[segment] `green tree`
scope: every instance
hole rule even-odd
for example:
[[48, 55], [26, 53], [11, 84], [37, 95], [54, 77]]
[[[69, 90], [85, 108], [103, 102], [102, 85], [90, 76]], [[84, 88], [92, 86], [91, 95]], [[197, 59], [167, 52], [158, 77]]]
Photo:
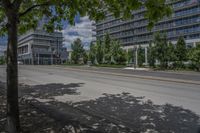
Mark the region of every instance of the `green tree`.
[[167, 50], [168, 47], [166, 35], [165, 34], [161, 36], [159, 33], [156, 33], [156, 34], [154, 38], [155, 50], [155, 54], [158, 61], [160, 62], [160, 66], [162, 69], [166, 69], [168, 65], [166, 64], [168, 63]]
[[0, 65], [6, 64], [5, 63], [5, 58], [2, 56], [0, 56]]
[[181, 64], [184, 62], [182, 61], [186, 61], [187, 57], [186, 59], [187, 55], [186, 57], [187, 53], [187, 50], [185, 41], [183, 37], [179, 37], [179, 38], [176, 45], [176, 53], [177, 61]]
[[97, 64], [97, 58], [96, 60], [97, 50], [97, 45], [93, 43], [91, 43], [90, 46], [89, 58], [92, 64]]
[[109, 53], [111, 49], [111, 39], [108, 33], [105, 35], [104, 42], [105, 54]]
[[145, 62], [145, 52], [143, 48], [142, 49], [141, 44], [138, 49], [138, 66], [141, 67], [142, 67], [144, 62]]
[[38, 21], [40, 21], [42, 17], [46, 16], [48, 21], [43, 27], [49, 31], [53, 31], [55, 29], [61, 30], [63, 20], [68, 20], [72, 25], [74, 22], [74, 18], [78, 13], [82, 16], [88, 15], [90, 19], [93, 19], [97, 21], [105, 17], [105, 5], [108, 11], [113, 13], [115, 17], [119, 17], [120, 15], [124, 18], [130, 17], [133, 10], [136, 10], [143, 6], [146, 7], [146, 12], [145, 16], [149, 21], [149, 26], [153, 26], [154, 23], [161, 19], [165, 15], [170, 16], [171, 11], [169, 6], [165, 5], [166, 1], [164, 0], [148, 0], [144, 1], [136, 0], [128, 0], [124, 1], [120, 0], [75, 0], [71, 1], [67, 0], [13, 0], [0, 0], [0, 20], [1, 24], [0, 31], [1, 34], [8, 34], [7, 60], [7, 97], [7, 116], [8, 126], [9, 132], [19, 132], [20, 130], [19, 114], [18, 101], [18, 76], [17, 53], [17, 36], [22, 33], [26, 32], [28, 30], [36, 28]]
[[196, 48], [192, 48], [189, 52], [188, 55], [190, 61], [191, 59], [194, 68], [192, 69], [197, 69], [195, 70], [200, 71], [200, 46], [199, 44]]
[[107, 33], [104, 38], [103, 44], [104, 46], [103, 45], [104, 49], [104, 60], [105, 62], [103, 63], [110, 63], [111, 59], [111, 52], [110, 54], [111, 48], [111, 40], [109, 34]]
[[100, 40], [97, 40], [96, 47], [96, 51], [97, 49], [96, 54], [97, 61], [100, 65], [101, 64], [103, 63], [104, 53], [104, 49], [103, 45]]
[[112, 44], [110, 48], [111, 61], [109, 62], [116, 64], [125, 64], [126, 60], [127, 60], [127, 56], [126, 53], [121, 47], [120, 43], [118, 41], [112, 40], [111, 43]]
[[121, 49], [120, 50], [118, 55], [120, 55], [115, 59], [118, 64], [121, 64], [125, 65], [127, 60], [127, 52], [125, 50]]
[[170, 42], [169, 41], [167, 53], [168, 58], [168, 62], [169, 61], [171, 62], [176, 61], [176, 52], [175, 45]]
[[85, 52], [84, 47], [80, 39], [79, 38], [77, 39], [71, 44], [72, 52], [71, 58], [74, 63], [77, 64], [78, 64], [81, 57], [82, 59]]
[[127, 57], [128, 63], [133, 63], [133, 61], [135, 57], [135, 55], [133, 49], [128, 49]]
[[149, 44], [148, 53], [148, 58], [149, 66], [153, 68], [155, 68], [155, 63], [156, 57], [155, 53], [156, 53], [154, 45], [153, 47], [151, 43]]
[[109, 51], [111, 58], [110, 62], [115, 64], [117, 59], [118, 57], [119, 59], [120, 54], [120, 52], [119, 54], [121, 47], [120, 49], [120, 45], [117, 41], [113, 40], [111, 42], [110, 53]]
[[87, 64], [88, 60], [88, 55], [86, 51], [84, 51], [83, 56], [83, 60], [84, 64]]
[[167, 52], [168, 62], [170, 65], [171, 67], [172, 63], [173, 65], [176, 60], [176, 50], [174, 44], [173, 45], [170, 41], [168, 44]]

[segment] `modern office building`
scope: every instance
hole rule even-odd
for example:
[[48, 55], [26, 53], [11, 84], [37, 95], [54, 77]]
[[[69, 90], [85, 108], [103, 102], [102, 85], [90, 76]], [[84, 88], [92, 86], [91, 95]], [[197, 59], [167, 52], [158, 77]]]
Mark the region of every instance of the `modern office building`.
[[96, 25], [95, 21], [92, 21], [92, 39], [91, 43], [96, 43], [97, 38], [96, 31]]
[[166, 33], [168, 40], [174, 42], [174, 43], [177, 41], [178, 37], [183, 36], [185, 39], [187, 44], [190, 45], [195, 45], [200, 43], [200, 0], [178, 0], [171, 3], [170, 3], [172, 6], [174, 11], [171, 17], [169, 18], [165, 18], [157, 23], [151, 31], [149, 31], [147, 27], [149, 21], [144, 18], [145, 8], [141, 8], [140, 10], [134, 11], [132, 13], [134, 17], [134, 18], [129, 20], [123, 21], [122, 19], [118, 18], [117, 19], [112, 16], [112, 14], [107, 14], [107, 15], [106, 19], [97, 23], [96, 24], [96, 30], [95, 28], [97, 40], [98, 39], [103, 39], [103, 37], [106, 33], [110, 34], [111, 38], [119, 40], [121, 44], [124, 48], [133, 48], [133, 46], [137, 46], [139, 45], [143, 46], [147, 46], [149, 43], [153, 38], [153, 34], [156, 32]]
[[36, 29], [38, 30], [31, 31], [19, 37], [18, 38], [18, 61], [20, 61], [24, 63], [25, 64], [55, 64], [63, 62], [65, 59], [64, 55], [65, 49], [63, 49], [63, 37], [61, 32], [58, 32], [48, 33], [43, 30], [42, 30]]

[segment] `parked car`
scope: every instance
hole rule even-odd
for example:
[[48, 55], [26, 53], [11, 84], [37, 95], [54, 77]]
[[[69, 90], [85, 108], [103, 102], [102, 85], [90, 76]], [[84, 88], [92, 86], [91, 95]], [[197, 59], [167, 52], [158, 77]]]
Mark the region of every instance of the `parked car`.
[[23, 62], [22, 61], [18, 61], [18, 65], [23, 65]]

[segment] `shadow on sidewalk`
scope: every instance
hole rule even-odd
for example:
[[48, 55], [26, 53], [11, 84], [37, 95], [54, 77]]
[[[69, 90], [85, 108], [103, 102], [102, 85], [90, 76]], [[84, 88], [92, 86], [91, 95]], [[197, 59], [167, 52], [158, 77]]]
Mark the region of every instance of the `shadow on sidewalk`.
[[65, 94], [72, 95], [79, 95], [80, 93], [78, 91], [78, 87], [80, 87], [84, 85], [84, 83], [76, 83], [64, 84], [56, 83], [52, 83], [50, 84], [38, 85], [32, 86], [24, 85], [20, 85], [20, 90], [19, 88], [21, 95], [30, 95], [34, 97], [45, 99], [45, 98], [49, 99], [53, 99], [51, 98], [55, 96], [60, 96]]
[[[156, 105], [150, 100], [145, 101], [143, 97], [137, 97], [133, 96], [128, 93], [116, 94], [103, 94], [103, 96], [97, 99], [88, 101], [84, 101], [75, 103], [65, 103], [57, 101], [52, 97], [66, 94], [73, 95], [79, 95], [78, 88], [85, 84], [83, 83], [73, 83], [69, 84], [51, 84], [31, 86], [21, 85], [20, 90], [23, 95], [30, 95], [36, 98], [49, 99], [53, 99], [44, 103], [41, 103], [33, 99], [27, 102], [32, 105], [43, 113], [57, 122], [63, 127], [70, 124], [77, 128], [81, 127], [84, 133], [83, 129], [92, 130], [88, 132], [95, 132], [100, 131], [104, 133], [134, 132], [141, 133], [139, 132], [158, 133], [199, 133], [200, 121], [199, 116], [190, 110], [177, 106], [169, 104], [161, 105]], [[23, 125], [27, 124], [26, 120]], [[32, 117], [28, 120], [33, 120]]]
[[127, 127], [133, 131], [140, 132], [166, 133], [200, 133], [199, 126], [199, 116], [189, 110], [181, 108], [183, 107], [174, 106], [170, 104], [162, 105], [155, 105], [152, 101], [148, 100], [149, 101], [144, 101], [144, 97], [136, 97], [132, 96], [127, 93], [122, 94], [115, 95], [111, 94], [104, 94], [104, 97], [101, 97], [95, 100], [88, 101], [76, 103], [73, 106], [78, 109], [87, 112], [91, 115], [101, 116], [102, 120], [96, 125], [101, 126], [104, 119], [108, 120], [112, 123], [116, 124], [116, 127]]
[[[145, 101], [143, 97], [135, 97], [126, 92], [121, 94], [103, 94], [104, 96], [94, 100], [86, 101], [75, 103], [64, 103], [53, 100], [48, 102], [50, 106], [41, 105], [40, 107], [45, 109], [42, 111], [49, 110], [46, 114], [50, 113], [50, 116], [54, 117], [57, 121], [61, 121], [64, 125], [68, 123], [70, 118], [82, 125], [86, 125], [93, 128], [97, 131], [106, 132], [153, 132], [166, 133], [170, 132], [181, 133], [199, 133], [199, 122], [200, 120], [198, 115], [191, 111], [178, 106], [170, 105], [172, 104], [158, 105], [154, 104], [151, 100]], [[24, 86], [22, 90], [23, 93], [30, 94], [37, 98], [47, 98], [53, 99], [53, 96], [57, 96], [66, 94], [73, 95], [79, 95], [78, 88], [85, 84], [83, 83], [72, 83], [67, 85], [61, 84], [51, 84], [31, 86]], [[52, 115], [52, 111], [57, 113], [57, 116], [53, 113]], [[66, 117], [68, 120], [65, 120]]]

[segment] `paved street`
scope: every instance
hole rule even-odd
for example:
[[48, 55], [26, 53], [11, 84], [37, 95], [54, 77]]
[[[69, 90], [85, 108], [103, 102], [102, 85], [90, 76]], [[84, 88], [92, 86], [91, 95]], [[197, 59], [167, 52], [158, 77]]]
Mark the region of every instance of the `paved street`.
[[[153, 79], [154, 76], [155, 75], [150, 75], [152, 79], [143, 79], [135, 77], [131, 77], [123, 76], [122, 72], [112, 71], [110, 72], [115, 73], [119, 73], [116, 75], [112, 74], [98, 73], [98, 70], [90, 72], [88, 68], [87, 71], [78, 68], [74, 69], [65, 67], [47, 66], [19, 66], [19, 82], [31, 86], [36, 86], [41, 85], [45, 90], [45, 85], [49, 85], [55, 84], [60, 85], [60, 89], [64, 90], [61, 85], [72, 85], [72, 88], [76, 90], [76, 94], [67, 94], [63, 93], [59, 94], [55, 91], [55, 95], [52, 94], [50, 98], [41, 97], [36, 99], [42, 102], [46, 102], [49, 100], [53, 99], [58, 102], [63, 103], [84, 103], [84, 101], [88, 101], [98, 99], [107, 96], [107, 100], [110, 98], [117, 98], [118, 95], [129, 93], [128, 95], [136, 97], [142, 97], [143, 102], [149, 99], [156, 105], [164, 105], [168, 103], [170, 106], [177, 109], [177, 105], [181, 109], [187, 109], [193, 111], [188, 114], [195, 113], [200, 115], [200, 85], [196, 84], [190, 84], [177, 82], [163, 81]], [[199, 74], [192, 74], [198, 77], [193, 80], [192, 75], [187, 73], [181, 77], [188, 77], [190, 79], [184, 78], [184, 80], [187, 80], [198, 82]], [[5, 81], [5, 73], [6, 71], [4, 66], [0, 66], [0, 81]], [[177, 75], [172, 79], [178, 79]], [[41, 93], [47, 93], [43, 89]], [[156, 77], [159, 77], [159, 75], [155, 73]], [[122, 96], [125, 100], [127, 97]], [[143, 77], [146, 74], [143, 72]], [[109, 73], [109, 70], [105, 71]], [[167, 78], [173, 78], [168, 76]], [[160, 107], [166, 107], [165, 105]], [[125, 72], [128, 74], [128, 71]]]
[[[104, 93], [112, 94], [116, 94], [124, 92], [128, 92], [136, 96], [144, 96], [148, 99], [152, 99], [154, 103], [163, 104], [168, 103], [184, 107], [185, 108], [190, 109], [199, 114], [200, 114], [200, 85], [186, 84], [169, 82], [165, 82], [152, 80], [147, 80], [128, 77], [108, 75], [86, 72], [68, 70], [67, 68], [59, 67], [59, 68], [48, 66], [19, 66], [19, 79], [20, 83], [23, 83], [29, 85], [39, 85], [51, 83], [62, 83], [66, 84], [73, 83], [83, 83], [83, 85], [79, 88], [80, 94], [79, 96], [63, 96], [55, 97], [59, 100], [67, 101], [68, 100], [72, 100], [73, 102], [92, 99], [100, 97]], [[4, 66], [0, 66], [0, 80], [5, 82], [5, 73], [6, 71]]]

